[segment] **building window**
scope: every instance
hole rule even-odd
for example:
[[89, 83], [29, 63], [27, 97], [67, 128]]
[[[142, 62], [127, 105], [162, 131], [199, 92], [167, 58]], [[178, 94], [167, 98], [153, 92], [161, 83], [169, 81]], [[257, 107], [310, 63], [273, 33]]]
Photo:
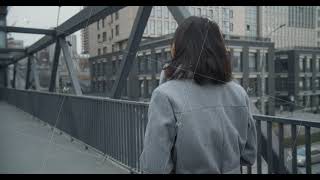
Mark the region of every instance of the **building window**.
[[161, 18], [162, 16], [162, 10], [161, 6], [156, 6], [156, 13], [158, 18]]
[[213, 10], [211, 8], [209, 11], [209, 17], [212, 21], [213, 17]]
[[249, 31], [250, 31], [250, 25], [246, 25], [246, 30]]
[[107, 35], [106, 32], [103, 32], [103, 36], [102, 39], [103, 37], [103, 42], [105, 42], [107, 38], [106, 39]]
[[195, 12], [195, 8], [193, 7], [191, 7], [191, 14], [193, 15], [197, 14]]
[[233, 18], [233, 10], [230, 10], [229, 13], [230, 18]]
[[112, 46], [112, 52], [115, 52], [115, 48], [113, 43]]
[[162, 21], [158, 20], [160, 21], [157, 21], [157, 35], [162, 35]]
[[304, 78], [300, 78], [299, 81], [299, 89], [302, 90], [304, 89]]
[[116, 27], [116, 36], [120, 35], [119, 34], [119, 25], [116, 25], [115, 29]]
[[300, 57], [299, 62], [299, 66], [300, 72], [304, 72], [305, 71], [304, 64], [304, 58]]
[[241, 67], [242, 63], [241, 59], [242, 61], [241, 56], [241, 52], [233, 52], [233, 60], [232, 58], [233, 62], [233, 71], [237, 72], [241, 72], [242, 68]]
[[119, 19], [119, 15], [118, 11], [116, 12], [115, 13], [115, 20]]
[[230, 31], [233, 32], [233, 23], [230, 23]]
[[257, 53], [249, 53], [249, 60], [248, 58], [249, 62], [249, 72], [257, 72], [257, 60], [256, 56], [257, 58]]
[[100, 42], [100, 34], [98, 34], [97, 37], [98, 42]]
[[155, 21], [154, 20], [150, 20], [150, 34], [154, 35], [155, 33]]
[[201, 16], [201, 8], [197, 8], [197, 16]]
[[167, 20], [169, 17], [169, 11], [167, 7], [164, 7], [163, 12], [164, 10], [163, 14], [164, 12], [164, 16]]
[[320, 72], [320, 56], [318, 59], [317, 57], [315, 64], [315, 68], [317, 72]]
[[257, 78], [249, 78], [249, 82], [248, 95], [251, 96], [256, 97], [258, 95], [258, 91], [257, 86], [258, 85], [257, 82], [258, 84]]
[[101, 55], [101, 50], [102, 49], [98, 48], [98, 56]]
[[100, 21], [99, 19], [97, 22], [97, 30], [101, 29], [100, 28], [99, 25]]
[[171, 32], [174, 32], [176, 29], [176, 22], [171, 22]]
[[169, 32], [169, 23], [170, 22], [166, 21], [164, 23], [164, 31], [163, 29], [164, 34], [168, 34]]
[[107, 52], [107, 47], [103, 47], [103, 54], [106, 54]]
[[114, 35], [113, 37], [114, 32], [113, 34], [113, 27], [111, 30], [111, 39], [113, 39]]

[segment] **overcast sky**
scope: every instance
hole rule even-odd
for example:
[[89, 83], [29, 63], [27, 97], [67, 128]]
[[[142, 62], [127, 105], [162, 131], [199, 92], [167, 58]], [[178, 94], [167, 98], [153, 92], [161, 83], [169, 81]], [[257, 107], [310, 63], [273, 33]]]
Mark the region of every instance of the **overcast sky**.
[[[57, 23], [58, 11], [58, 6], [10, 6], [9, 12], [7, 16], [7, 25], [10, 26], [26, 27], [41, 28], [48, 29], [54, 27], [56, 27]], [[82, 7], [80, 6], [63, 6], [60, 8], [59, 25], [80, 11]], [[11, 33], [11, 37], [15, 39], [24, 40], [24, 46], [28, 46], [40, 39], [43, 35], [22, 34], [20, 33]], [[82, 52], [81, 51], [80, 31], [75, 33], [77, 36], [77, 45], [78, 53]]]

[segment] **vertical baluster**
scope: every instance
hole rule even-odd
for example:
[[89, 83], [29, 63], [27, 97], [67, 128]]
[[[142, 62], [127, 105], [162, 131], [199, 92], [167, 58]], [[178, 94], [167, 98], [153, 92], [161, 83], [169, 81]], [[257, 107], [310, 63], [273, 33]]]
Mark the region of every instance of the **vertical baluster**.
[[267, 151], [268, 167], [268, 174], [272, 174], [273, 172], [273, 165], [272, 148], [272, 122], [268, 121], [267, 124]]
[[257, 147], [258, 145], [257, 150], [257, 174], [261, 174], [262, 173], [261, 164], [262, 166], [261, 151], [261, 122], [260, 120], [256, 120], [257, 137], [257, 144], [258, 142]]
[[284, 134], [283, 123], [279, 123], [279, 138], [278, 136], [279, 140], [278, 138], [279, 144], [279, 172], [281, 173], [285, 173], [284, 168], [284, 144], [283, 140], [284, 138]]
[[306, 172], [307, 174], [311, 174], [312, 173], [311, 162], [311, 137], [310, 128], [309, 126], [305, 126], [305, 146], [306, 154], [305, 152], [306, 158]]
[[252, 167], [251, 166], [247, 166], [247, 174], [252, 174]]
[[292, 172], [293, 174], [297, 174], [297, 150], [296, 146], [297, 138], [296, 129], [296, 125], [291, 125], [291, 129], [292, 141]]

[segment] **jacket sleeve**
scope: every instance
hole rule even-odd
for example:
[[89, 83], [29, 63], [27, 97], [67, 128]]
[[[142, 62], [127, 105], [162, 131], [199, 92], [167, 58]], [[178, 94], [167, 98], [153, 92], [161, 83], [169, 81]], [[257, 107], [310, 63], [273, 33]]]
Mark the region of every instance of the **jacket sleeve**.
[[160, 174], [167, 173], [171, 173], [174, 166], [172, 159], [171, 151], [174, 143], [174, 139], [176, 134], [176, 122], [173, 109], [169, 101], [168, 97], [159, 91], [155, 90], [152, 95], [149, 107], [148, 114], [148, 121], [145, 134], [143, 151], [140, 157], [140, 162], [143, 173], [155, 173]]
[[246, 143], [242, 152], [241, 153], [241, 160], [240, 158], [241, 165], [252, 165], [254, 164], [257, 157], [257, 134], [256, 130], [255, 121], [253, 118], [252, 113], [252, 105], [248, 96], [247, 94], [246, 96], [246, 101], [248, 109], [248, 119], [247, 136]]

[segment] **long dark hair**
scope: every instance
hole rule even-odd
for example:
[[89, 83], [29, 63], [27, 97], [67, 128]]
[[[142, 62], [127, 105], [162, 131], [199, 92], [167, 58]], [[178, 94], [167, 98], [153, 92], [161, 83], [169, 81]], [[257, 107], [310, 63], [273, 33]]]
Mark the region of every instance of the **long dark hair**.
[[218, 25], [214, 22], [206, 18], [191, 16], [179, 25], [175, 32], [173, 40], [174, 50], [174, 54], [170, 63], [165, 69], [165, 74], [168, 79], [193, 79], [199, 85], [209, 82], [215, 84], [223, 84], [230, 81], [232, 77], [230, 57], [226, 49], [224, 41]]

